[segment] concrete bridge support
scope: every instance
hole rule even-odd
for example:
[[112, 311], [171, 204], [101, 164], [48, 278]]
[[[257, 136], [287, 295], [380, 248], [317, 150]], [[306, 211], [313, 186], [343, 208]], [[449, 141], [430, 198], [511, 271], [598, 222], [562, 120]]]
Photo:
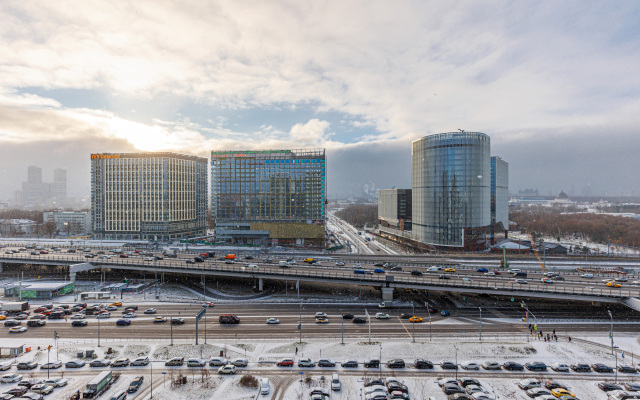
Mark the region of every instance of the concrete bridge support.
[[0, 262], [0, 273], [4, 272], [3, 269], [3, 263]]
[[259, 291], [263, 291], [263, 278], [258, 278], [258, 289]]
[[389, 302], [393, 301], [393, 296], [394, 288], [392, 287], [382, 287], [382, 298], [383, 302]]

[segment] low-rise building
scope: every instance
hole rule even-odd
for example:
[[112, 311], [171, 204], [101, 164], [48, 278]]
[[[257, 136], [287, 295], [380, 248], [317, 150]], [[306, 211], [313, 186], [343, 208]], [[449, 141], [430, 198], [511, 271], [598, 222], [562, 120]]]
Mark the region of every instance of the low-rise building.
[[43, 212], [43, 223], [54, 222], [56, 226], [56, 230], [59, 234], [63, 235], [86, 234], [91, 232], [91, 212]]

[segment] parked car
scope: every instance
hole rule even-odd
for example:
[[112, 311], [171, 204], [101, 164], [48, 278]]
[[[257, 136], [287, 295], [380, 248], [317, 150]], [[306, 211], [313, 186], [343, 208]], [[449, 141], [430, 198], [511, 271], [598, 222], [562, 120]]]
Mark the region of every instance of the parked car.
[[209, 360], [209, 366], [215, 367], [219, 367], [225, 365], [226, 365], [230, 362], [225, 358], [223, 357], [211, 357]]
[[144, 376], [138, 376], [133, 379], [133, 381], [128, 385], [130, 386], [126, 389], [127, 393], [135, 393], [142, 385], [144, 380]]
[[298, 361], [298, 367], [315, 367], [316, 364], [311, 359], [307, 358], [303, 358]]
[[293, 359], [287, 358], [283, 359], [282, 359], [276, 363], [276, 366], [283, 367], [293, 367], [294, 363]]
[[132, 363], [131, 361], [131, 366], [145, 366], [149, 364], [149, 362], [150, 362], [148, 357], [142, 357], [135, 359]]
[[502, 365], [503, 369], [511, 371], [522, 371], [524, 370], [524, 366], [521, 364], [511, 361], [507, 361]]
[[434, 365], [432, 362], [422, 359], [416, 359], [414, 362], [414, 367], [417, 369], [433, 369]]
[[53, 386], [42, 383], [41, 384], [37, 384], [32, 386], [29, 390], [30, 390], [35, 393], [42, 395], [47, 395], [53, 392], [54, 388]]
[[329, 359], [320, 359], [317, 365], [320, 367], [335, 367], [336, 363]]
[[206, 361], [199, 358], [191, 358], [187, 360], [187, 366], [190, 367], [203, 367], [206, 365]]
[[16, 373], [11, 373], [13, 374], [8, 374], [4, 375], [0, 378], [0, 382], [5, 383], [13, 383], [18, 382], [22, 380], [23, 376]]
[[184, 357], [175, 357], [165, 362], [165, 366], [182, 366], [184, 363]]
[[400, 359], [393, 359], [386, 363], [387, 368], [397, 369], [404, 368], [405, 368], [405, 364], [404, 360]]
[[247, 367], [249, 362], [248, 359], [244, 358], [240, 358], [236, 359], [231, 363], [237, 367]]
[[577, 364], [573, 364], [570, 366], [571, 370], [572, 370], [576, 372], [591, 372], [591, 368], [588, 364], [582, 363], [575, 363]]
[[482, 366], [485, 370], [499, 370], [501, 369], [501, 365], [497, 362], [493, 361], [486, 361], [481, 364]]
[[49, 362], [41, 365], [40, 369], [57, 369], [63, 366], [61, 361], [52, 361], [54, 362]]
[[71, 360], [65, 363], [65, 367], [68, 368], [80, 368], [85, 366], [85, 361], [78, 359], [74, 359], [76, 360]]
[[634, 368], [630, 366], [624, 365], [618, 365], [617, 369], [619, 372], [626, 373], [637, 373], [638, 371]]
[[525, 364], [525, 366], [528, 370], [533, 371], [546, 371], [547, 367], [545, 363], [537, 361], [533, 361], [535, 362], [530, 362]]
[[358, 362], [355, 360], [349, 360], [342, 362], [341, 365], [344, 368], [357, 368], [358, 366]]
[[614, 372], [614, 369], [604, 364], [600, 363], [594, 363], [596, 364], [592, 364], [591, 367], [594, 372], [603, 373], [610, 373]]
[[20, 370], [28, 370], [35, 369], [38, 365], [38, 363], [34, 361], [29, 361], [27, 362], [19, 362], [16, 367]]
[[452, 369], [456, 370], [458, 369], [458, 365], [456, 363], [449, 361], [441, 361], [440, 363], [440, 367], [443, 369]]
[[94, 360], [88, 365], [91, 367], [106, 367], [110, 365], [112, 361], [108, 360]]
[[123, 367], [129, 366], [130, 362], [129, 358], [122, 358], [115, 360], [111, 365], [112, 368]]
[[218, 370], [218, 374], [236, 374], [237, 372], [236, 366], [232, 364], [226, 364], [228, 365], [221, 366]]
[[622, 387], [616, 384], [605, 382], [599, 382], [597, 385], [600, 389], [606, 392], [617, 390], [623, 390]]
[[558, 363], [551, 364], [550, 367], [553, 371], [560, 372], [569, 372], [570, 370], [570, 368], [568, 364], [562, 363], [556, 362]]
[[518, 386], [520, 389], [527, 390], [534, 388], [539, 388], [542, 386], [542, 382], [537, 379], [531, 378], [525, 378], [527, 379], [523, 379], [518, 382]]
[[469, 361], [467, 361], [462, 363], [461, 362], [460, 366], [462, 369], [469, 370], [479, 370], [480, 367], [478, 363]]

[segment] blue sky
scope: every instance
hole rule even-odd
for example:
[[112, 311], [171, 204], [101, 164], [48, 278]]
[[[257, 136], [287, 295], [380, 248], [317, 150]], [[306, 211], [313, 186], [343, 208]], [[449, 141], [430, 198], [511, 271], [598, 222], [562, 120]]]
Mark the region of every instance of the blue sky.
[[410, 183], [410, 142], [425, 135], [462, 129], [490, 134], [493, 153], [509, 161], [511, 190], [537, 186], [544, 194], [564, 191], [578, 193], [588, 185], [594, 193], [640, 193], [640, 185], [633, 172], [639, 169], [640, 81], [640, 3], [633, 1], [606, 3], [591, 1], [454, 2], [418, 1], [374, 2], [357, 0], [346, 2], [253, 1], [233, 2], [148, 2], [68, 1], [64, 6], [43, 0], [0, 3], [0, 155], [0, 199], [9, 198], [25, 177], [27, 165], [68, 168], [74, 196], [87, 195], [90, 152], [169, 150], [206, 156], [210, 150], [321, 147], [328, 149], [329, 195], [359, 194], [363, 187], [407, 187]]

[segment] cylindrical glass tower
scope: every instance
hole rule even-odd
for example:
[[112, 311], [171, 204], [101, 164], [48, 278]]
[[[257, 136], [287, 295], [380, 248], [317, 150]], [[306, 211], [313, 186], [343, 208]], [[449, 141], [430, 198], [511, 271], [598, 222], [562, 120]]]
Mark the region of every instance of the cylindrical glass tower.
[[423, 243], [439, 246], [466, 247], [465, 236], [474, 229], [488, 227], [491, 219], [490, 208], [491, 182], [490, 151], [490, 139], [487, 134], [476, 132], [452, 132], [426, 136], [412, 143], [412, 178], [413, 230], [414, 238]]

